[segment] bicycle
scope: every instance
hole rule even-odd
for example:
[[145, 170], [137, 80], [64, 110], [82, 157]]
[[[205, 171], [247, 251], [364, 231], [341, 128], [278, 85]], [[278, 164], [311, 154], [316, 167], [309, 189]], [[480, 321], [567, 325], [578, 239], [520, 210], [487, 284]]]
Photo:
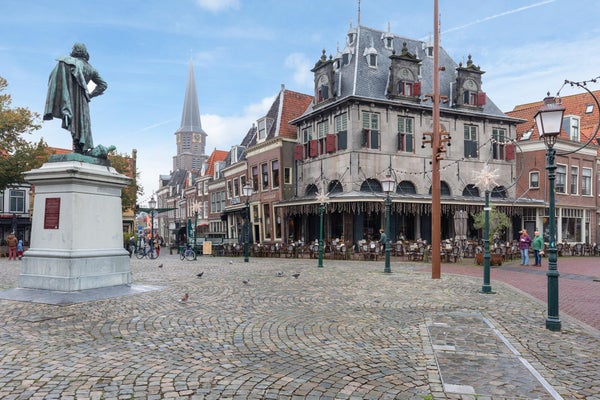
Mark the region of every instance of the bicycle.
[[151, 258], [149, 259], [154, 259], [158, 258], [158, 254], [155, 250], [153, 246], [145, 244], [147, 245], [145, 245], [140, 246], [140, 247], [136, 253], [136, 257], [139, 259], [146, 257]]
[[180, 259], [183, 260], [185, 259], [190, 261], [196, 259], [196, 254], [191, 245], [187, 244], [185, 247], [181, 252], [180, 255]]

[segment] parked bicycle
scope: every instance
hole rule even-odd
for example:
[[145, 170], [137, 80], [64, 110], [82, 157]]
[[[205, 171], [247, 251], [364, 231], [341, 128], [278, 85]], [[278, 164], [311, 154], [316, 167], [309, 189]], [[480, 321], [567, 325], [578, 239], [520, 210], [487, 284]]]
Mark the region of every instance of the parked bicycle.
[[144, 244], [139, 247], [139, 248], [136, 253], [136, 257], [139, 259], [146, 257], [151, 258], [149, 259], [154, 259], [158, 258], [159, 254], [155, 251], [154, 246], [151, 244]]
[[187, 244], [180, 254], [180, 259], [183, 260], [185, 259], [190, 261], [196, 259], [196, 254], [191, 245]]

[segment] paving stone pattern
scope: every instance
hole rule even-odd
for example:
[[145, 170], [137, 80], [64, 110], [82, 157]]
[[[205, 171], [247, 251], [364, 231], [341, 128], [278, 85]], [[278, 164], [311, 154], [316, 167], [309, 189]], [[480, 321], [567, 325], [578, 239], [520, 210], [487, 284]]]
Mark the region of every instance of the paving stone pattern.
[[[510, 347], [526, 360], [545, 382], [564, 399], [600, 399], [600, 336], [574, 323], [560, 333], [545, 330], [545, 307], [540, 302], [508, 287], [495, 287], [496, 295], [480, 295], [481, 279], [447, 274], [435, 281], [415, 264], [392, 263], [392, 274], [383, 274], [383, 263], [324, 260], [325, 268], [317, 268], [317, 260], [255, 259], [245, 264], [242, 259], [203, 257], [195, 261], [180, 261], [178, 256], [162, 253], [159, 260], [131, 260], [134, 284], [157, 288], [131, 295], [60, 306], [0, 299], [0, 398], [5, 399], [350, 399], [547, 399], [558, 398], [543, 387], [539, 379], [522, 365]], [[0, 260], [0, 291], [15, 288], [21, 264]], [[185, 302], [180, 301], [186, 292], [190, 298]], [[300, 272], [297, 279], [290, 274]]]

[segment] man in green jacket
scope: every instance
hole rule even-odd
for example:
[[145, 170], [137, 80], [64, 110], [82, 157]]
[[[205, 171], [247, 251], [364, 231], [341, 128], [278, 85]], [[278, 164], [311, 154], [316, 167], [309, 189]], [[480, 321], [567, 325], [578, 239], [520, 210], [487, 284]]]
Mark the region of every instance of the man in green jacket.
[[534, 251], [535, 266], [541, 267], [541, 261], [544, 248], [544, 242], [537, 229], [534, 233], [534, 238], [532, 242], [532, 247]]

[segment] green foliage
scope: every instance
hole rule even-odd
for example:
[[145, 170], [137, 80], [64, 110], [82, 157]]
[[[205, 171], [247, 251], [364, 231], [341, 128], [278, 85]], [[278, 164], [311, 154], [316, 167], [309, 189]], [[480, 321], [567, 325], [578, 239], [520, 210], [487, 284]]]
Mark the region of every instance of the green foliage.
[[47, 160], [46, 145], [42, 139], [37, 143], [29, 143], [22, 135], [30, 134], [40, 128], [39, 115], [26, 108], [19, 107], [11, 108], [12, 100], [10, 94], [4, 93], [9, 84], [6, 79], [0, 76], [0, 190], [4, 190], [8, 185], [24, 183], [23, 173], [40, 166]]
[[139, 172], [136, 170], [134, 174], [135, 163], [133, 159], [126, 154], [121, 154], [113, 152], [114, 153], [109, 154], [109, 159], [112, 167], [118, 172], [131, 178], [132, 178], [131, 183], [122, 190], [121, 198], [122, 200], [122, 211], [124, 212], [128, 210], [134, 210], [137, 200], [137, 195], [143, 195], [143, 188], [138, 183]]
[[[507, 228], [510, 228], [511, 224], [510, 218], [504, 213], [500, 212], [493, 206], [489, 212], [489, 239], [491, 242], [494, 237], [502, 238], [504, 233]], [[477, 229], [484, 229], [485, 219], [485, 211], [482, 211], [473, 215], [474, 221], [473, 226]]]

